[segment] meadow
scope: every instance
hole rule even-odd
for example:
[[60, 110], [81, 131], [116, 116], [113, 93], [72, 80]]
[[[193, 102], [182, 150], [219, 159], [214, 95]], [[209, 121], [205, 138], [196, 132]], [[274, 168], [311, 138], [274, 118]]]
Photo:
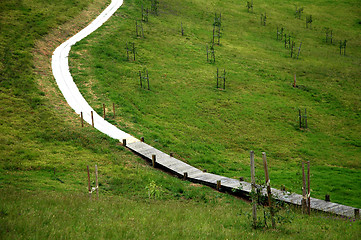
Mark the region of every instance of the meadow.
[[[166, 152], [175, 152], [176, 156], [184, 161], [209, 172], [236, 178], [243, 177], [249, 181], [249, 150], [255, 150], [259, 176], [262, 180], [261, 152], [266, 152], [270, 162], [270, 175], [275, 188], [283, 186], [294, 192], [301, 193], [301, 162], [311, 161], [312, 196], [323, 199], [328, 193], [333, 201], [350, 206], [360, 207], [359, 192], [361, 186], [360, 157], [360, 62], [361, 56], [359, 36], [361, 28], [358, 1], [318, 2], [300, 1], [255, 1], [253, 11], [248, 12], [245, 1], [167, 1], [159, 2], [158, 15], [149, 14], [148, 22], [143, 22], [144, 37], [136, 35], [136, 22], [141, 20], [141, 4], [144, 8], [151, 7], [149, 1], [128, 1], [106, 25], [86, 39], [75, 46], [70, 58], [71, 71], [81, 91], [97, 112], [101, 115], [103, 103], [107, 106], [108, 118], [121, 129], [139, 138], [143, 136], [148, 143]], [[222, 14], [220, 45], [214, 45], [216, 59], [215, 64], [207, 60], [206, 47], [210, 48], [215, 14]], [[291, 59], [289, 42], [277, 39], [277, 29], [281, 29], [296, 45]], [[139, 70], [149, 72], [150, 89], [140, 87]], [[216, 86], [217, 67], [221, 72], [226, 71], [226, 88]], [[134, 43], [136, 51], [136, 61], [127, 59], [126, 46]], [[299, 128], [299, 109], [303, 115], [306, 108], [308, 128]], [[346, 54], [340, 54], [339, 42], [347, 39]], [[111, 118], [111, 104], [116, 103], [118, 116], [115, 120]], [[333, 42], [326, 42], [326, 30], [333, 30]], [[297, 6], [305, 8], [300, 18], [294, 16]], [[259, 22], [261, 13], [267, 17], [265, 26]], [[312, 15], [312, 26], [306, 27], [306, 18]], [[299, 58], [295, 57], [302, 42]], [[295, 74], [297, 81], [293, 88]], [[182, 37], [181, 25], [185, 33]]]
[[[274, 229], [266, 228], [252, 229], [250, 217], [250, 206], [247, 201], [211, 189], [207, 187], [181, 180], [151, 167], [145, 161], [124, 148], [116, 141], [105, 136], [89, 126], [81, 127], [79, 117], [68, 106], [57, 87], [51, 71], [51, 56], [56, 47], [85, 26], [100, 13], [110, 1], [98, 0], [81, 1], [63, 0], [56, 1], [40, 0], [5, 0], [0, 2], [0, 115], [0, 239], [120, 239], [222, 239], [229, 238], [290, 239], [341, 238], [356, 239], [360, 237], [361, 222], [315, 212], [311, 216], [303, 215], [298, 208], [286, 207], [279, 214], [288, 220]], [[97, 46], [91, 44], [103, 43], [95, 38], [111, 34], [110, 28], [133, 37], [130, 25], [123, 26], [128, 31], [120, 31], [121, 25], [113, 24], [127, 18], [133, 25], [132, 18], [139, 14], [139, 6], [127, 1], [122, 9], [97, 33], [77, 46], [70, 59], [75, 78], [85, 96], [97, 110], [102, 111], [99, 103], [117, 101], [117, 116], [112, 120], [110, 112], [107, 119], [137, 136], [145, 136], [147, 141], [162, 149], [175, 151], [178, 157], [190, 162], [200, 158], [201, 153], [209, 160], [208, 165], [194, 164], [214, 172], [223, 171], [225, 175], [236, 176], [248, 174], [246, 150], [239, 149], [237, 153], [228, 151], [229, 146], [198, 134], [202, 124], [199, 118], [196, 126], [189, 124], [188, 134], [193, 140], [187, 140], [192, 149], [173, 146], [171, 139], [183, 133], [170, 131], [163, 136], [161, 131], [168, 128], [161, 122], [156, 124], [157, 131], [142, 124], [144, 115], [137, 112], [131, 113], [132, 108], [109, 86], [103, 89], [108, 74], [116, 74], [114, 78], [125, 79], [118, 72], [122, 65], [131, 78], [126, 78], [134, 88], [125, 97], [132, 93], [139, 97], [149, 96], [159, 110], [170, 109], [177, 117], [178, 111], [161, 105], [153, 94], [163, 95], [161, 90], [163, 84], [154, 78], [150, 66], [146, 65], [151, 75], [151, 92], [138, 89], [137, 75], [138, 67], [146, 67], [145, 53], [141, 62], [125, 62], [123, 37], [118, 42], [96, 50]], [[208, 86], [201, 80], [202, 74], [182, 86], [192, 86], [189, 92], [175, 87], [173, 94], [183, 91], [189, 99], [177, 98], [185, 104], [189, 101], [190, 105], [180, 105], [178, 109], [187, 106], [196, 114], [201, 105], [190, 107], [198, 94], [211, 93], [216, 103], [224, 104], [227, 96], [232, 96], [232, 87], [238, 80], [227, 77], [227, 88], [224, 92], [214, 88], [214, 75], [212, 71]], [[343, 167], [320, 164], [313, 174], [323, 174], [326, 184], [331, 170], [336, 173], [335, 184], [341, 180], [351, 198], [344, 196], [338, 202], [358, 206], [357, 200], [351, 193], [359, 172], [355, 155], [350, 154], [349, 165]], [[87, 165], [91, 170], [91, 183], [94, 187], [94, 167], [96, 163], [99, 169], [100, 198], [89, 200], [87, 189]], [[194, 40], [208, 34], [198, 36], [198, 29], [191, 35], [191, 28], [186, 29], [193, 24], [190, 17], [188, 24], [185, 20], [186, 35], [182, 41], [191, 49], [204, 51], [203, 45]], [[112, 73], [104, 71], [103, 59], [93, 70], [96, 56], [91, 51], [106, 52], [119, 68]], [[159, 17], [150, 16], [150, 24], [163, 23], [173, 26], [162, 14], [176, 2], [161, 1]], [[235, 153], [233, 169], [229, 160], [212, 165], [210, 150], [216, 158], [226, 153], [230, 156]], [[180, 84], [191, 75], [193, 65], [182, 62], [183, 71], [177, 70], [174, 75], [184, 74], [183, 80], [173, 84]], [[203, 7], [201, 1], [193, 1], [193, 5], [182, 5], [191, 12]], [[312, 136], [310, 119], [310, 129], [306, 131], [297, 130], [296, 123], [292, 122], [296, 135]], [[173, 54], [169, 53], [170, 58], [153, 65], [159, 67], [159, 76], [163, 76], [161, 66], [174, 58]], [[271, 178], [279, 171], [286, 172], [285, 165], [279, 160], [279, 169], [273, 168]], [[205, 63], [204, 70], [215, 69], [215, 65]], [[93, 74], [97, 71], [105, 73], [102, 79]], [[212, 13], [204, 15], [204, 20], [212, 20]], [[119, 50], [119, 55], [107, 48], [112, 46]], [[289, 173], [292, 178], [296, 173], [296, 161], [293, 170]], [[165, 73], [164, 83], [168, 82], [169, 73]], [[203, 64], [204, 60], [195, 56], [195, 60]], [[243, 2], [239, 7], [246, 16]], [[318, 184], [322, 191], [326, 188], [325, 184]], [[255, 93], [253, 101], [262, 96]], [[139, 104], [139, 110], [144, 111], [144, 105]], [[143, 104], [150, 99], [139, 99]], [[356, 95], [357, 87], [350, 93]], [[260, 217], [263, 213], [262, 206], [259, 210]], [[165, 117], [162, 113], [157, 121]], [[222, 131], [216, 130], [214, 137]], [[347, 132], [354, 128], [347, 126]], [[259, 18], [254, 13], [254, 21]], [[250, 147], [257, 151], [256, 145]], [[245, 58], [251, 64], [257, 64]], [[283, 86], [274, 82], [274, 86]], [[219, 136], [215, 140], [224, 140]], [[143, 39], [132, 39], [139, 42]], [[357, 107], [357, 103], [349, 107]], [[146, 119], [154, 119], [149, 115]], [[210, 122], [204, 121], [205, 126]]]

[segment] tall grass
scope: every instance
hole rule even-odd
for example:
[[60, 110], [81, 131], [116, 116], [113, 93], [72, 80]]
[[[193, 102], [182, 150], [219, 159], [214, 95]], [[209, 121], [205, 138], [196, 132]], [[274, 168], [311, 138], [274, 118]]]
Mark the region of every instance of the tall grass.
[[261, 239], [314, 239], [318, 238], [337, 239], [356, 239], [360, 237], [361, 222], [324, 215], [318, 215], [310, 217], [296, 214], [291, 223], [280, 226], [276, 229], [262, 230], [253, 230], [247, 213], [250, 209], [249, 206], [231, 197], [224, 196], [207, 203], [183, 200], [153, 200], [135, 201], [121, 196], [103, 197], [98, 201], [88, 199], [87, 195], [73, 195], [48, 192], [32, 193], [24, 192], [20, 194], [7, 191], [0, 196], [0, 235], [2, 239], [42, 239], [46, 238], [55, 239], [178, 239], [246, 239], [252, 238]]

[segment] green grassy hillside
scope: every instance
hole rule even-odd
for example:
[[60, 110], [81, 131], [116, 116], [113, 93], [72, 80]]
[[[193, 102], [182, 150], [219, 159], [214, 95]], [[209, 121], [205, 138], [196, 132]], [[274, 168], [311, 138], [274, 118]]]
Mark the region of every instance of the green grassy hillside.
[[[135, 36], [135, 20], [141, 20], [141, 4], [149, 8], [149, 1], [125, 1], [124, 6], [104, 27], [77, 45], [71, 53], [70, 63], [75, 80], [88, 101], [101, 115], [103, 102], [109, 107], [116, 102], [120, 116], [114, 123], [122, 129], [138, 137], [143, 136], [150, 144], [167, 152], [175, 152], [179, 158], [199, 168], [214, 173], [237, 178], [242, 176], [249, 180], [249, 150], [255, 150], [259, 176], [262, 180], [261, 151], [267, 152], [272, 182], [277, 187], [284, 185], [291, 191], [301, 192], [301, 161], [311, 161], [313, 197], [321, 198], [330, 193], [332, 201], [361, 208], [359, 197], [361, 173], [360, 149], [361, 115], [360, 87], [361, 45], [359, 39], [361, 30], [360, 17], [361, 9], [357, 1], [254, 1], [253, 12], [247, 12], [246, 1], [180, 1], [166, 0], [159, 2], [159, 16], [149, 15], [149, 22], [143, 23], [145, 38]], [[211, 41], [215, 13], [222, 13], [221, 44], [215, 46], [216, 63], [208, 63], [206, 57], [206, 47]], [[290, 49], [285, 47], [284, 36], [282, 41], [277, 40], [277, 27], [284, 28], [283, 32], [295, 42], [295, 55], [302, 41], [299, 59], [291, 58]], [[150, 80], [150, 91], [140, 88], [138, 71], [148, 69]], [[216, 69], [226, 70], [226, 90], [216, 89]], [[127, 42], [134, 42], [136, 49], [136, 62], [128, 61], [125, 48]], [[298, 109], [307, 109], [308, 129], [299, 129]], [[333, 29], [333, 43], [326, 43], [326, 28]], [[346, 55], [340, 55], [339, 41], [347, 40]], [[295, 17], [296, 6], [305, 8], [300, 19]], [[306, 28], [306, 19], [311, 14], [313, 19], [312, 27]], [[260, 24], [261, 14], [267, 14], [266, 27]], [[297, 78], [297, 88], [292, 87], [295, 73]], [[181, 23], [186, 35], [181, 37]]]
[[[268, 228], [253, 230], [249, 219], [250, 207], [248, 203], [240, 199], [214, 191], [206, 187], [183, 181], [151, 167], [143, 160], [123, 148], [118, 142], [107, 137], [88, 126], [81, 128], [79, 118], [69, 107], [60, 93], [52, 76], [50, 64], [52, 53], [58, 45], [78, 31], [98, 15], [110, 1], [98, 0], [81, 1], [3, 0], [0, 4], [0, 105], [0, 215], [0, 239], [101, 239], [105, 238], [122, 239], [206, 239], [289, 238], [311, 239], [316, 238], [360, 238], [360, 222], [314, 213], [310, 216], [301, 215], [298, 209], [282, 209], [281, 216], [286, 216], [290, 223], [279, 225], [274, 230]], [[100, 201], [90, 200], [87, 193], [87, 164], [93, 170], [96, 163], [99, 169]], [[125, 111], [113, 121], [129, 130], [135, 131], [136, 124], [132, 121], [126, 122]], [[157, 139], [146, 136], [160, 146], [166, 146], [161, 138]], [[113, 20], [130, 16], [119, 11]], [[143, 135], [144, 125], [136, 135]], [[91, 173], [92, 186], [94, 186], [94, 174]], [[113, 28], [108, 23], [101, 33], [107, 28]], [[94, 96], [100, 100], [105, 95]], [[79, 56], [90, 51], [84, 50]], [[264, 214], [260, 208], [259, 215]]]

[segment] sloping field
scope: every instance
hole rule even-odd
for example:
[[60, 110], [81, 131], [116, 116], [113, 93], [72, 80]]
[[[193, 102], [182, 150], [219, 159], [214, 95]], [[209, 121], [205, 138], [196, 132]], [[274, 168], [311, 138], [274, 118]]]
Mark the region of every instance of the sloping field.
[[[247, 12], [246, 3], [235, 1], [167, 1], [159, 2], [158, 16], [149, 14], [149, 22], [143, 22], [144, 38], [136, 35], [135, 21], [141, 19], [141, 1], [128, 1], [105, 26], [77, 45], [71, 53], [70, 63], [75, 81], [89, 103], [102, 115], [102, 104], [106, 104], [109, 119], [121, 129], [138, 137], [144, 136], [148, 143], [166, 152], [175, 152], [175, 156], [192, 165], [212, 173], [249, 180], [249, 150], [255, 150], [258, 163], [258, 176], [262, 180], [261, 151], [267, 152], [272, 182], [275, 187], [283, 186], [292, 191], [301, 193], [301, 161], [311, 161], [312, 196], [323, 199], [326, 193], [331, 195], [331, 200], [342, 204], [360, 207], [361, 203], [358, 199], [361, 179], [360, 162], [360, 72], [360, 8], [356, 1], [318, 2], [299, 1], [290, 3], [281, 1], [258, 1], [253, 3], [253, 11]], [[216, 63], [207, 62], [206, 47], [210, 48], [215, 14], [222, 14], [220, 45], [215, 45]], [[226, 70], [226, 90], [216, 87], [216, 69]], [[140, 87], [138, 73], [147, 69], [149, 74], [150, 91]], [[127, 60], [126, 44], [135, 43], [137, 61]], [[298, 109], [307, 110], [307, 128], [299, 128]], [[284, 33], [296, 44], [292, 59], [287, 41], [285, 49]], [[111, 118], [112, 103], [116, 103], [118, 116], [115, 120]], [[347, 40], [345, 55], [340, 53], [339, 43]], [[295, 17], [296, 6], [305, 8], [300, 18]], [[284, 28], [282, 40], [277, 40], [277, 28]], [[332, 30], [332, 43], [326, 41], [326, 32]], [[265, 26], [260, 23], [261, 13], [267, 16]], [[306, 20], [312, 14], [312, 26], [306, 27]], [[150, 2], [144, 1], [143, 8], [151, 8]], [[299, 59], [295, 57], [302, 41]], [[295, 73], [298, 87], [293, 87]], [[184, 36], [180, 35], [182, 25], [184, 30]]]

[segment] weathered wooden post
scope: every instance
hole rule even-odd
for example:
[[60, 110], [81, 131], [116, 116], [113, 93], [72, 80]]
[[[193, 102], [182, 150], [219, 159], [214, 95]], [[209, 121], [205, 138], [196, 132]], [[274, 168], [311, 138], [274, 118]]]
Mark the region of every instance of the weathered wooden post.
[[264, 165], [265, 175], [265, 179], [267, 188], [268, 202], [270, 208], [270, 212], [272, 224], [273, 229], [275, 227], [275, 223], [274, 214], [272, 203], [272, 197], [270, 183], [268, 171], [267, 161], [266, 154], [265, 152], [262, 152], [263, 161]]
[[156, 155], [153, 154], [152, 157], [152, 164], [153, 168], [155, 168], [156, 162]]
[[92, 127], [94, 127], [94, 122], [93, 111], [91, 111], [91, 115]]
[[81, 114], [81, 126], [84, 127], [83, 113], [82, 111]]
[[136, 53], [135, 48], [135, 44], [133, 41], [132, 45], [133, 59], [135, 62], [136, 60]]
[[254, 150], [250, 151], [250, 157], [251, 175], [251, 181], [252, 191], [251, 195], [252, 201], [252, 208], [253, 224], [254, 228], [257, 224], [257, 202], [255, 196], [256, 192], [255, 173], [254, 156]]
[[218, 191], [220, 191], [221, 187], [221, 180], [217, 180], [217, 184], [216, 189]]
[[307, 164], [308, 171], [307, 172], [308, 189], [307, 199], [308, 207], [308, 213], [310, 216], [311, 211], [310, 196], [310, 190], [311, 192], [310, 185], [310, 161], [308, 161]]
[[331, 195], [327, 194], [325, 196], [325, 201], [330, 202], [330, 196]]
[[115, 104], [113, 102], [113, 118], [115, 118]]
[[105, 119], [105, 104], [103, 104], [103, 119]]
[[307, 200], [306, 186], [306, 182], [304, 166], [304, 162], [302, 162], [302, 184], [303, 182], [302, 189], [302, 203], [301, 201], [302, 207], [302, 212], [304, 213], [306, 212]]
[[189, 173], [185, 172], [184, 171], [183, 180], [187, 180], [188, 176], [188, 174]]
[[126, 139], [124, 139], [123, 138], [122, 143], [124, 147], [128, 144], [127, 143]]

